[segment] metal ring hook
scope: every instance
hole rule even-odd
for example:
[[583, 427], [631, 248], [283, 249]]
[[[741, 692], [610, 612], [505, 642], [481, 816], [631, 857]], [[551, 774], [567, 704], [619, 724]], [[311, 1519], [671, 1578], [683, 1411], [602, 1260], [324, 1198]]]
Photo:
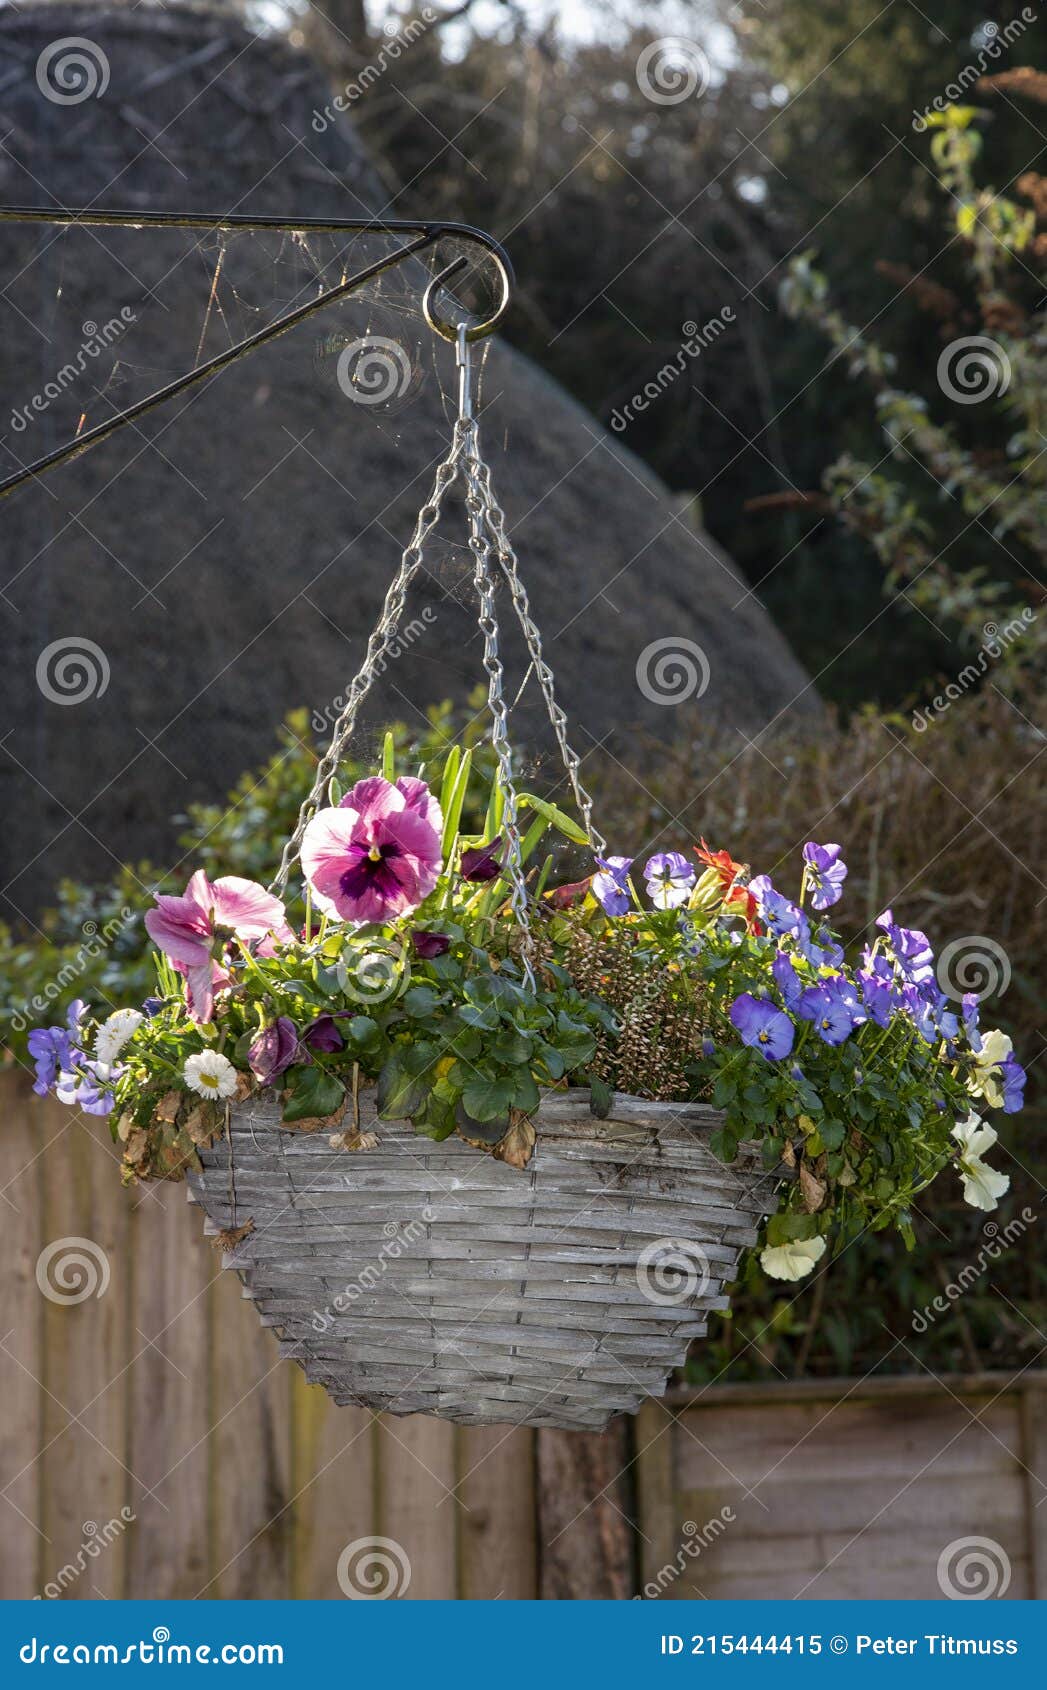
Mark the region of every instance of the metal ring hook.
[[471, 342], [481, 339], [493, 332], [510, 304], [512, 274], [499, 253], [488, 248], [488, 255], [495, 264], [500, 282], [501, 296], [492, 316], [477, 324], [456, 324], [440, 317], [435, 308], [434, 297], [437, 290], [445, 287], [451, 278], [461, 272], [470, 261], [462, 255], [432, 278], [424, 291], [422, 303], [425, 320], [431, 329], [453, 343], [458, 343], [460, 329], [464, 328], [466, 339]]

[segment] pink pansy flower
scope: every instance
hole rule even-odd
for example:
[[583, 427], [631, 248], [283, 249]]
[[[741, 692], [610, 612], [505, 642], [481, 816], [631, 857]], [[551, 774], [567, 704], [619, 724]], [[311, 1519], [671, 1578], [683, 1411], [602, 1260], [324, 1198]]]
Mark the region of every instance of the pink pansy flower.
[[441, 811], [423, 780], [402, 777], [395, 785], [378, 776], [358, 781], [338, 807], [320, 810], [307, 825], [301, 848], [302, 867], [318, 908], [348, 921], [383, 922], [415, 909], [435, 886], [441, 869]]
[[253, 881], [233, 876], [210, 882], [202, 869], [193, 874], [183, 896], [157, 894], [157, 909], [147, 912], [144, 922], [152, 940], [171, 958], [175, 968], [187, 977], [189, 1010], [200, 1022], [212, 1019], [214, 988], [229, 983], [230, 977], [218, 960], [226, 937], [233, 935], [246, 942], [263, 941], [256, 946], [260, 954], [272, 954], [273, 940], [292, 941], [294, 936], [288, 924], [282, 902]]

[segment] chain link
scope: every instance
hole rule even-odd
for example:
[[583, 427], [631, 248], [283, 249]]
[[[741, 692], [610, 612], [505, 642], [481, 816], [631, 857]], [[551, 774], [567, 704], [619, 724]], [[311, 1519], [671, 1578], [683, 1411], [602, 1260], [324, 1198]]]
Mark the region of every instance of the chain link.
[[554, 683], [506, 527], [506, 519], [492, 492], [490, 469], [482, 459], [477, 422], [472, 410], [471, 351], [463, 324], [458, 333], [459, 410], [450, 451], [437, 468], [428, 501], [422, 507], [360, 667], [349, 688], [346, 703], [336, 721], [330, 745], [319, 762], [311, 790], [301, 806], [294, 831], [284, 847], [279, 868], [268, 890], [282, 896], [309, 822], [317, 810], [355, 728], [358, 712], [396, 635], [411, 582], [423, 564], [425, 543], [439, 520], [447, 491], [461, 473], [464, 477], [479, 626], [484, 639], [483, 663], [488, 679], [488, 700], [503, 803], [503, 828], [506, 838], [505, 873], [510, 885], [510, 907], [521, 933], [521, 957], [525, 983], [535, 989], [534, 949], [522, 855], [518, 799], [514, 782], [491, 560], [493, 552], [504, 575], [590, 846], [597, 857], [606, 853], [606, 844], [592, 822], [593, 800], [579, 778], [580, 759], [568, 740], [566, 717], [555, 696]]
[[291, 868], [297, 858], [308, 822], [313, 817], [337, 768], [342, 753], [354, 731], [359, 708], [374, 682], [380, 663], [395, 638], [410, 584], [423, 563], [425, 542], [438, 522], [446, 493], [457, 477], [465, 443], [464, 431], [460, 425], [455, 430], [451, 450], [437, 468], [428, 500], [419, 511], [412, 537], [402, 556], [399, 570], [386, 595], [379, 620], [371, 634], [363, 662], [350, 686], [345, 705], [336, 721], [328, 749], [318, 764], [313, 786], [301, 806], [294, 831], [284, 847], [278, 871], [268, 890], [273, 894], [284, 894]]
[[480, 461], [477, 476], [485, 505], [485, 516], [502, 570], [508, 584], [536, 677], [546, 703], [547, 711], [592, 851], [597, 856], [606, 855], [606, 842], [593, 823], [593, 799], [580, 780], [580, 759], [568, 741], [566, 714], [556, 700], [553, 674], [544, 656], [540, 632], [531, 612], [527, 591], [518, 571], [518, 560], [507, 535], [505, 515], [493, 495], [489, 467]]

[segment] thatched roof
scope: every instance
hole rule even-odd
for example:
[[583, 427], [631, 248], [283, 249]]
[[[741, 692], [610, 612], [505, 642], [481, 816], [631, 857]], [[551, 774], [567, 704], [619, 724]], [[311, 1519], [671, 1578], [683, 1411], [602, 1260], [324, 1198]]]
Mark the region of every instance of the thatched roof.
[[[5, 664], [4, 873], [15, 907], [33, 909], [61, 871], [89, 876], [136, 852], [169, 856], [171, 814], [193, 796], [213, 796], [271, 746], [273, 725], [291, 705], [326, 706], [353, 671], [432, 467], [447, 438], [448, 363], [400, 292], [378, 306], [339, 306], [209, 384], [3, 504]], [[716, 711], [751, 735], [780, 710], [815, 707], [804, 673], [716, 545], [687, 526], [656, 479], [528, 360], [493, 344], [484, 373], [487, 444], [565, 701], [577, 719], [579, 748], [637, 723], [665, 735]], [[229, 13], [25, 4], [0, 16], [0, 72], [7, 137], [0, 159], [0, 202], [353, 217], [386, 207], [386, 194], [344, 119], [319, 134], [313, 116], [331, 97], [316, 67], [277, 38], [251, 37]], [[274, 280], [284, 302], [309, 282], [308, 255], [287, 245], [275, 271], [276, 240], [231, 248], [210, 314], [206, 311], [216, 247], [197, 254], [184, 234], [83, 233], [4, 225], [0, 230], [6, 298], [1, 469], [34, 459], [87, 423], [192, 365], [273, 312]], [[377, 701], [387, 713], [468, 690], [479, 676], [479, 650], [470, 616], [460, 606], [463, 552], [443, 551], [413, 610], [433, 619], [382, 682]], [[319, 333], [390, 332], [391, 324], [416, 365], [409, 392], [391, 412], [351, 403], [335, 381], [336, 359], [316, 360]], [[674, 636], [697, 642], [709, 656], [708, 691], [673, 710], [648, 701], [636, 685], [636, 659], [650, 642]], [[36, 679], [40, 653], [62, 637], [92, 640], [107, 656], [112, 674], [105, 694], [71, 707], [45, 698]], [[109, 67], [105, 95], [73, 104], [47, 99], [37, 79], [42, 52], [58, 39], [76, 36], [97, 44]], [[125, 340], [19, 429], [12, 422], [78, 350], [87, 324], [109, 324], [124, 305], [136, 316]], [[106, 394], [97, 394], [115, 358], [122, 361]]]

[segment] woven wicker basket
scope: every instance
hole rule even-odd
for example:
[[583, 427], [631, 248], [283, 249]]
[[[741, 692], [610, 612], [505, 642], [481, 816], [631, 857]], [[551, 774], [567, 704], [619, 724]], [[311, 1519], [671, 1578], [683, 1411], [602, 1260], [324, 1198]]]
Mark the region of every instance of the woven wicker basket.
[[733, 1276], [740, 1248], [755, 1242], [758, 1221], [775, 1208], [775, 1176], [763, 1172], [754, 1148], [743, 1147], [735, 1164], [724, 1168], [704, 1142], [722, 1117], [704, 1105], [655, 1103], [617, 1093], [607, 1121], [592, 1117], [587, 1090], [545, 1093], [538, 1118], [536, 1153], [522, 1173], [453, 1138], [439, 1145], [415, 1134], [408, 1123], [375, 1122], [372, 1094], [363, 1098], [362, 1127], [379, 1133], [378, 1148], [350, 1153], [331, 1146], [327, 1136], [281, 1128], [276, 1100], [255, 1099], [233, 1110], [229, 1137], [202, 1154], [203, 1171], [190, 1176], [190, 1198], [204, 1205], [211, 1234], [253, 1223], [253, 1229], [225, 1258], [288, 1356], [338, 1401], [402, 1414], [422, 1412], [465, 1423], [600, 1429], [615, 1412], [635, 1412], [647, 1396], [663, 1393], [670, 1370], [683, 1363], [690, 1341], [705, 1334], [708, 1311], [728, 1306], [721, 1286]]

